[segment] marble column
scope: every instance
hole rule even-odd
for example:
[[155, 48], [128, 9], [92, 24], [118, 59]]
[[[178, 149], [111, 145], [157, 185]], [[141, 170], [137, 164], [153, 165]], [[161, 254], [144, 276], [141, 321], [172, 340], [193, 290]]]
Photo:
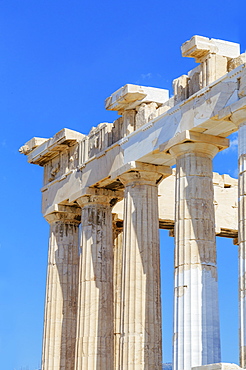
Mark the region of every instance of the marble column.
[[75, 206], [63, 206], [59, 205], [54, 212], [44, 216], [50, 225], [50, 233], [48, 263], [46, 293], [43, 345], [42, 362], [42, 370], [74, 370], [75, 347], [76, 333], [77, 305], [78, 273], [78, 264], [79, 260], [78, 249], [78, 232], [80, 221], [80, 208]]
[[240, 365], [242, 368], [246, 368], [246, 109], [242, 109], [232, 114], [232, 120], [238, 127], [238, 169], [239, 173], [238, 178], [238, 198], [239, 202], [238, 207], [239, 210], [238, 215], [238, 232], [239, 252], [238, 256], [239, 260], [239, 341]]
[[82, 215], [81, 219], [82, 227], [82, 249], [80, 258], [79, 277], [78, 311], [77, 326], [77, 333], [75, 363], [75, 370], [97, 370], [102, 369], [113, 370], [114, 366], [114, 336], [113, 291], [113, 245], [112, 222], [112, 214], [111, 210], [116, 198], [113, 191], [97, 189], [94, 195], [83, 196], [77, 201], [82, 208]]
[[123, 233], [123, 228], [122, 222], [117, 221], [117, 215], [114, 214], [113, 222], [114, 256], [114, 275], [113, 279], [114, 293], [114, 359], [115, 357], [114, 365], [114, 369], [119, 369], [120, 353], [120, 323], [121, 301], [121, 295], [122, 277], [121, 273], [122, 267], [122, 255]]
[[160, 276], [160, 257], [159, 234], [158, 205], [158, 189], [157, 184], [160, 179], [160, 174], [154, 172], [137, 170], [120, 175], [120, 179], [123, 183], [125, 187], [124, 204], [124, 216], [122, 258], [121, 321], [120, 356], [120, 360], [119, 369], [125, 370], [142, 369], [157, 369], [161, 370], [162, 356], [161, 317]]
[[174, 327], [173, 350], [173, 362], [174, 370], [189, 370], [193, 367], [214, 363], [219, 363], [221, 359], [218, 299], [218, 290], [216, 256], [215, 229], [215, 222], [213, 200], [212, 165], [212, 158], [219, 151], [215, 145], [190, 142], [176, 145], [170, 149], [170, 153], [176, 157], [175, 233], [175, 280], [174, 303]]

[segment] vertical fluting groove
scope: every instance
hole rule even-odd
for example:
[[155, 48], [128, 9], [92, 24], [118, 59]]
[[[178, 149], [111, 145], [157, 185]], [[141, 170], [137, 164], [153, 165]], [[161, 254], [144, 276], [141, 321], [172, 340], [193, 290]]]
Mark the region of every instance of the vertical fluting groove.
[[50, 317], [51, 323], [51, 331], [49, 341], [50, 339], [51, 346], [50, 344], [51, 352], [50, 354], [51, 358], [51, 368], [55, 368], [55, 362], [54, 364], [55, 358], [55, 340], [51, 341], [53, 340], [51, 339], [55, 337], [55, 322], [54, 318], [56, 317], [56, 310], [57, 300], [56, 296], [57, 292], [57, 285], [56, 281], [55, 260], [54, 253], [55, 255], [55, 240], [53, 232], [52, 233], [53, 245], [51, 248], [53, 249], [52, 258], [52, 297], [53, 303], [51, 306], [51, 313]]
[[43, 337], [46, 338], [43, 342], [42, 361], [42, 366], [50, 366], [50, 349], [48, 345], [50, 336], [51, 327], [50, 318], [48, 317], [49, 305], [50, 298], [52, 295], [52, 287], [51, 283], [52, 279], [52, 274], [53, 272], [51, 267], [52, 255], [51, 241], [52, 235], [51, 230], [50, 232], [50, 238], [48, 256], [47, 280], [46, 287], [46, 299], [45, 316], [44, 329], [44, 333]]
[[[64, 251], [64, 257], [66, 261], [67, 259], [67, 265], [66, 267], [63, 263], [61, 270], [62, 270], [62, 282], [64, 295], [63, 300], [64, 304], [64, 308], [61, 308], [66, 312], [62, 312], [62, 315], [66, 314], [68, 315], [67, 309], [68, 301], [67, 296], [68, 298], [68, 276], [69, 262], [70, 264], [69, 257], [69, 253], [65, 253], [68, 251]], [[71, 367], [70, 360], [69, 356], [65, 348], [69, 346], [69, 339], [67, 336], [69, 322], [68, 324], [69, 317], [67, 317], [63, 322], [63, 326], [62, 330], [64, 334], [64, 335], [67, 339], [65, 343], [63, 342], [65, 341], [61, 341], [61, 358], [60, 369], [62, 370], [66, 370], [65, 365], [66, 361], [69, 367]], [[67, 247], [69, 250], [69, 243]]]
[[[126, 276], [126, 265], [127, 267], [126, 259], [125, 246], [127, 243], [127, 239], [129, 231], [126, 234], [126, 230], [128, 230], [128, 226], [129, 220], [128, 218], [124, 217], [124, 227], [125, 231], [123, 234], [122, 256], [121, 277], [122, 275], [121, 284], [121, 294], [120, 315], [120, 343], [119, 364], [119, 369], [122, 369], [123, 365], [123, 354], [125, 335], [124, 329], [125, 325], [125, 319], [123, 314], [125, 309], [123, 305], [123, 299], [126, 299], [125, 293], [126, 291], [126, 282], [124, 278], [122, 277]], [[125, 216], [126, 215], [128, 207], [128, 192], [125, 191], [124, 211], [123, 211]]]
[[[62, 207], [62, 211], [57, 212], [47, 215], [46, 218], [50, 224], [50, 238], [48, 258], [45, 317], [42, 363], [42, 370], [74, 370], [75, 341], [76, 333], [76, 313], [74, 300], [76, 304], [78, 276], [78, 229], [79, 223], [76, 217], [76, 207]], [[71, 287], [69, 278], [75, 274], [75, 281], [72, 281], [73, 285]]]
[[[213, 195], [211, 159], [214, 151], [214, 147], [207, 148], [204, 144], [196, 144], [191, 143], [178, 145], [171, 150], [177, 159], [176, 165], [175, 212], [175, 268], [174, 323], [174, 339], [173, 360], [174, 370], [189, 370], [193, 367], [220, 362], [219, 318], [218, 313], [218, 297], [216, 263], [216, 253], [213, 206]], [[211, 307], [211, 300], [214, 300]]]
[[[119, 359], [120, 353], [120, 313], [121, 291], [121, 284], [122, 286], [121, 277], [122, 255], [122, 242], [123, 242], [122, 238], [123, 234], [122, 229], [117, 227], [117, 222], [114, 222], [114, 233], [113, 231], [114, 239], [114, 281], [114, 285], [113, 283], [114, 289], [114, 337], [115, 335], [114, 342], [114, 369], [119, 369], [120, 363], [120, 357]], [[116, 220], [116, 215], [115, 218]]]
[[238, 284], [239, 290], [239, 334], [240, 356], [240, 366], [245, 369], [246, 365], [246, 285], [245, 287], [246, 279], [246, 267], [245, 263], [246, 259], [246, 250], [245, 246], [246, 238], [246, 218], [245, 216], [246, 212], [245, 208], [246, 200], [246, 156], [246, 122], [242, 122], [239, 127], [238, 134], [238, 166], [239, 170], [238, 183], [239, 194], [238, 192], [239, 203], [238, 224], [239, 246], [238, 250], [239, 268], [239, 280]]
[[46, 298], [45, 317], [45, 321], [46, 321], [44, 330], [44, 334], [43, 338], [45, 338], [45, 340], [43, 340], [44, 346], [43, 354], [42, 365], [45, 369], [46, 366], [47, 368], [52, 366], [51, 362], [53, 357], [49, 356], [53, 349], [52, 350], [53, 343], [50, 342], [51, 330], [51, 319], [49, 316], [51, 310], [50, 305], [50, 300], [52, 296], [53, 286], [53, 251], [52, 244], [53, 234], [51, 230], [50, 231], [49, 253], [48, 259], [47, 280], [46, 286], [47, 292]]
[[121, 311], [120, 364], [120, 369], [125, 370], [143, 369], [148, 370], [161, 369], [161, 328], [159, 287], [160, 283], [159, 261], [158, 196], [156, 183], [156, 174], [152, 175], [144, 173], [129, 173], [121, 176], [122, 181], [125, 185], [124, 217], [122, 267], [122, 288]]
[[[49, 338], [51, 351], [49, 355], [50, 355], [51, 369], [55, 369], [55, 355], [56, 357], [55, 339], [54, 341], [56, 330], [55, 332], [56, 323], [54, 319], [55, 318], [56, 318], [57, 295], [57, 286], [55, 268], [55, 260], [54, 256], [55, 250], [55, 242], [54, 233], [52, 230], [52, 242], [53, 242], [51, 246], [52, 250], [52, 297], [53, 303], [51, 306], [51, 312], [50, 316], [51, 324], [51, 332]], [[52, 319], [54, 320], [52, 323]]]

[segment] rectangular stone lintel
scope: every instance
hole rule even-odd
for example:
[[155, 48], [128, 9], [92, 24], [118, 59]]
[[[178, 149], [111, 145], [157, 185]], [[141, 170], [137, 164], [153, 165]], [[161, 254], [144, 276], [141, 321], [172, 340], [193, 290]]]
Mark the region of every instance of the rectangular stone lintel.
[[186, 130], [172, 138], [168, 141], [160, 146], [159, 148], [160, 152], [168, 152], [170, 148], [174, 146], [175, 145], [180, 144], [186, 142], [198, 142], [217, 145], [216, 146], [219, 148], [219, 152], [220, 151], [229, 147], [229, 139], [224, 138], [222, 137], [199, 133], [188, 130]]
[[[73, 202], [81, 196], [88, 195], [87, 191], [94, 191], [90, 189], [102, 189], [106, 187], [114, 189], [114, 187], [117, 188], [117, 181], [118, 177], [124, 173], [134, 170], [149, 171], [153, 172], [158, 173], [165, 178], [172, 175], [172, 168], [168, 166], [156, 165], [149, 164], [141, 162], [133, 161], [122, 166], [112, 173], [107, 177], [96, 183], [94, 188], [92, 187], [87, 187], [76, 192], [70, 195], [69, 202]], [[122, 184], [119, 182], [120, 186]], [[115, 192], [117, 190], [112, 190]]]

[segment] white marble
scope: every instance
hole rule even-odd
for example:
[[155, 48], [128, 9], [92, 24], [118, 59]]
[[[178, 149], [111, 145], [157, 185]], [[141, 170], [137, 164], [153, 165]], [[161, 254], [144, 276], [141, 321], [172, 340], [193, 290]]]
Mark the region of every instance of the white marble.
[[238, 176], [239, 187], [238, 185], [239, 193], [239, 223], [238, 227], [239, 235], [239, 306], [240, 336], [240, 364], [244, 369], [246, 366], [246, 278], [245, 280], [246, 274], [246, 185], [245, 181], [246, 177], [246, 116], [245, 118], [245, 122], [240, 123], [238, 134], [239, 177]]
[[[20, 152], [28, 156], [28, 162], [45, 167], [42, 191], [42, 212], [51, 225], [43, 353], [43, 370], [75, 370], [89, 370], [161, 369], [161, 327], [159, 249], [158, 227], [170, 228], [172, 236], [175, 221], [176, 252], [175, 257], [175, 303], [174, 370], [190, 370], [191, 366], [198, 366], [220, 361], [220, 352], [215, 235], [233, 237], [237, 245], [237, 200], [235, 194], [236, 184], [225, 176], [212, 175], [211, 160], [213, 155], [229, 146], [227, 136], [239, 129], [239, 188], [240, 332], [241, 364], [246, 365], [246, 286], [245, 282], [246, 264], [246, 223], [245, 218], [246, 140], [246, 53], [240, 55], [238, 44], [195, 36], [182, 47], [183, 55], [195, 58], [200, 65], [174, 81], [174, 96], [169, 99], [167, 90], [128, 84], [114, 93], [106, 100], [106, 109], [118, 110], [119, 116], [113, 123], [101, 122], [86, 135], [65, 128], [49, 139], [33, 138], [20, 148]], [[125, 187], [124, 213], [118, 206], [117, 219], [124, 222], [124, 238], [120, 233], [113, 238], [111, 209], [120, 198], [118, 189]], [[76, 252], [79, 219], [70, 211], [77, 209], [78, 203], [82, 208], [82, 252], [80, 258], [79, 291], [77, 287], [78, 256]], [[177, 160], [175, 219], [173, 203], [173, 179], [170, 168]], [[168, 175], [168, 188], [160, 186], [160, 211], [158, 215], [158, 183]], [[77, 325], [76, 353], [74, 356], [74, 329]], [[77, 324], [74, 301], [78, 299]]]
[[114, 369], [119, 369], [120, 359], [120, 349], [121, 325], [120, 321], [121, 313], [121, 305], [122, 283], [122, 254], [123, 236], [122, 221], [118, 219], [118, 214], [114, 214], [113, 228], [114, 250], [114, 275], [113, 279], [114, 291]]
[[212, 157], [219, 151], [215, 145], [200, 143], [186, 143], [176, 145], [169, 150], [176, 158], [176, 187], [175, 210], [175, 277], [173, 359], [174, 370], [189, 370], [193, 367], [220, 362], [220, 344], [218, 298], [218, 291], [215, 238], [212, 175]]
[[114, 366], [114, 340], [113, 285], [113, 243], [111, 201], [114, 196], [112, 192], [104, 190], [100, 191], [96, 190], [94, 195], [87, 196], [79, 198], [77, 201], [82, 208], [81, 225], [82, 223], [82, 241], [79, 270], [78, 314], [77, 321], [77, 330], [75, 364], [75, 370], [90, 369], [104, 369], [113, 370]]
[[156, 182], [160, 177], [160, 174], [153, 172], [137, 171], [124, 174], [120, 177], [125, 186], [124, 209], [123, 245], [122, 262], [122, 286], [121, 319], [120, 358], [119, 369], [125, 370], [156, 369], [161, 370], [162, 356], [161, 315], [160, 284], [160, 262], [158, 212], [158, 190]]
[[42, 370], [74, 370], [76, 329], [77, 311], [78, 268], [79, 257], [78, 252], [78, 231], [80, 220], [80, 210], [78, 207], [61, 206], [54, 212], [45, 216], [50, 225], [50, 233], [48, 263], [46, 291], [46, 297], [44, 327], [42, 365]]

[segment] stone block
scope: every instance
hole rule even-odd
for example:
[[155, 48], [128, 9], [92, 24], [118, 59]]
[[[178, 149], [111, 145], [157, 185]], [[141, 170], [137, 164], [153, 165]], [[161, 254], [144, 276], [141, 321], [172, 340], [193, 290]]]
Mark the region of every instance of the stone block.
[[182, 101], [187, 99], [188, 97], [188, 85], [189, 79], [187, 75], [183, 75], [173, 80], [173, 84], [174, 98], [175, 104], [177, 104]]
[[215, 364], [212, 364], [195, 367], [192, 367], [192, 370], [233, 370], [238, 369], [236, 370], [242, 369], [242, 368], [235, 364], [229, 363], [219, 363]]
[[154, 103], [148, 103], [150, 104], [143, 103], [136, 109], [137, 111], [135, 122], [135, 125], [136, 129], [137, 129], [147, 123], [152, 119], [156, 117], [156, 114], [157, 104], [153, 102]]
[[19, 152], [22, 154], [28, 155], [29, 153], [42, 144], [49, 139], [45, 138], [33, 137], [35, 138], [30, 139], [26, 144], [21, 147], [20, 146]]
[[241, 79], [240, 77], [240, 82], [238, 94], [239, 98], [245, 97], [246, 95], [246, 72], [245, 70], [242, 74]]
[[198, 63], [206, 54], [211, 53], [217, 54], [225, 57], [232, 58], [237, 58], [240, 54], [240, 45], [237, 43], [230, 42], [222, 40], [209, 38], [195, 35], [189, 40], [184, 43], [181, 48], [183, 57], [191, 57], [195, 58]]
[[188, 73], [189, 81], [189, 96], [191, 96], [202, 88], [201, 75], [201, 67], [199, 64], [197, 67], [192, 70]]
[[166, 102], [169, 98], [169, 91], [164, 89], [141, 86], [137, 85], [127, 84], [119, 89], [115, 92], [109, 97], [105, 101], [105, 108], [108, 110], [123, 111], [129, 109], [133, 109], [135, 108], [144, 102], [146, 103], [151, 102], [156, 102], [159, 106]]
[[239, 56], [235, 58], [229, 59], [228, 64], [228, 72], [229, 72], [236, 68], [244, 63], [246, 63], [246, 53], [244, 53]]

